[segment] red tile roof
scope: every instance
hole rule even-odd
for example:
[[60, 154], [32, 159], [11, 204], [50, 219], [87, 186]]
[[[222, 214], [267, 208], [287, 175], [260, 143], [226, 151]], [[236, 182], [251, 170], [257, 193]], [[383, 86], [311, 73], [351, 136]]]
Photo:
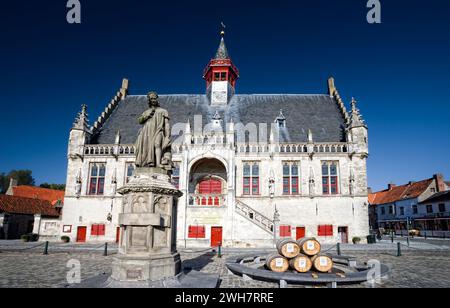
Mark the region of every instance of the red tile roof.
[[54, 190], [31, 186], [17, 186], [13, 188], [13, 195], [17, 197], [45, 200], [51, 202], [54, 206], [59, 200], [63, 203], [65, 192], [63, 191]]
[[4, 212], [12, 214], [20, 214], [29, 215], [40, 214], [44, 216], [53, 217], [59, 217], [60, 215], [58, 211], [54, 208], [50, 202], [45, 200], [35, 199], [4, 195], [0, 195], [0, 212]]
[[395, 186], [389, 190], [385, 190], [371, 194], [369, 194], [369, 204], [376, 205], [390, 203], [402, 200], [416, 198], [422, 194], [430, 185], [433, 181], [433, 179], [429, 179], [421, 181], [412, 183], [400, 186]]

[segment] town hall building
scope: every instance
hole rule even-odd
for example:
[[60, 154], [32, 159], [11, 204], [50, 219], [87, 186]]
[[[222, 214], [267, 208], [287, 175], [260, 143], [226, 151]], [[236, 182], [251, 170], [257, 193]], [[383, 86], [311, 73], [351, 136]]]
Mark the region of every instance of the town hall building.
[[[173, 184], [184, 194], [177, 202], [177, 244], [179, 248], [200, 247], [272, 247], [275, 238], [289, 238], [316, 237], [323, 243], [350, 242], [355, 236], [365, 239], [369, 232], [367, 177], [366, 163], [368, 156], [368, 130], [353, 99], [348, 112], [332, 78], [328, 79], [328, 93], [313, 95], [290, 94], [268, 95], [251, 95], [235, 93], [240, 74], [228, 53], [223, 34], [216, 54], [206, 67], [203, 76], [206, 82], [205, 94], [195, 95], [159, 95], [159, 104], [169, 112], [173, 138], [172, 157], [175, 166], [172, 177]], [[69, 135], [67, 182], [61, 226], [61, 235], [69, 236], [73, 242], [96, 242], [119, 241], [122, 230], [117, 220], [122, 210], [122, 197], [116, 191], [128, 182], [134, 173], [135, 144], [140, 128], [137, 118], [148, 108], [146, 95], [132, 95], [129, 91], [129, 81], [125, 79], [120, 89], [91, 127], [88, 120], [87, 107], [83, 106]]]

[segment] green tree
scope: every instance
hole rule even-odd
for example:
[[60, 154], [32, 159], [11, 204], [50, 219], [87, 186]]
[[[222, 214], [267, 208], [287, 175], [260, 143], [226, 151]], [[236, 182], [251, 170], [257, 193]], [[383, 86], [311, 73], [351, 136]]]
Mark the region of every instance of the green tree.
[[9, 180], [6, 174], [4, 173], [0, 173], [0, 194], [4, 194], [5, 193], [7, 189], [9, 184]]
[[13, 178], [17, 180], [18, 181], [18, 185], [25, 185], [34, 186], [35, 184], [35, 180], [32, 175], [32, 171], [30, 170], [11, 170], [7, 175], [4, 173], [0, 174], [0, 193], [4, 193], [6, 192], [8, 188], [10, 183], [10, 179]]
[[65, 191], [65, 184], [54, 184], [44, 183], [39, 186], [42, 188], [44, 188], [56, 190]]

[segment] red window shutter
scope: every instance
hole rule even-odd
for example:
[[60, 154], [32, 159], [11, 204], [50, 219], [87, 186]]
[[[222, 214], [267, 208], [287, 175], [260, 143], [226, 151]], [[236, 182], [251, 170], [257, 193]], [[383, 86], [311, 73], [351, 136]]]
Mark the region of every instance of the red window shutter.
[[331, 225], [327, 226], [327, 236], [333, 236], [333, 227], [334, 226]]
[[325, 236], [325, 233], [324, 226], [318, 226], [318, 236]]
[[200, 238], [205, 238], [206, 236], [206, 228], [203, 226], [189, 226], [188, 235], [189, 238], [197, 239]]
[[189, 229], [188, 236], [190, 238], [195, 238], [196, 236], [196, 227], [190, 226], [189, 225]]
[[206, 229], [203, 225], [202, 227], [199, 227], [198, 232], [198, 238], [205, 238], [206, 236]]
[[105, 236], [105, 225], [99, 225], [99, 229], [98, 234], [100, 236]]
[[289, 226], [280, 226], [280, 236], [283, 237], [290, 237], [291, 235], [291, 227]]
[[91, 235], [94, 236], [98, 236], [98, 229], [97, 225], [92, 225], [91, 228]]
[[320, 225], [322, 226], [318, 226], [318, 236], [333, 236], [333, 226], [331, 225]]

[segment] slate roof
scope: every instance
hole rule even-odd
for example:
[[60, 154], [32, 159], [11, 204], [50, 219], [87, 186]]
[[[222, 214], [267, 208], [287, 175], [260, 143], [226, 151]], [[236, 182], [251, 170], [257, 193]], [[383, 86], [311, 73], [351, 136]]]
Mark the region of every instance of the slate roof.
[[48, 201], [53, 205], [57, 203], [58, 201], [63, 202], [65, 194], [65, 192], [63, 191], [54, 190], [31, 186], [17, 186], [13, 188], [13, 196], [27, 198], [35, 199], [39, 199]]
[[220, 43], [220, 44], [215, 56], [215, 59], [219, 60], [222, 59], [230, 59], [229, 55], [223, 36]]
[[31, 215], [40, 214], [47, 217], [58, 217], [60, 216], [59, 212], [55, 209], [49, 201], [37, 199], [12, 196], [4, 195], [0, 195], [0, 212], [6, 212], [4, 213], [14, 214]]
[[391, 203], [403, 200], [416, 198], [420, 196], [430, 185], [434, 179], [429, 179], [421, 181], [412, 183], [400, 186], [396, 186], [389, 190], [385, 190], [368, 195], [370, 204], [375, 205], [379, 205], [384, 204]]
[[427, 199], [419, 203], [421, 203], [422, 204], [432, 202], [449, 201], [450, 201], [450, 191], [443, 191], [445, 192], [440, 192], [433, 195]]
[[[245, 124], [253, 123], [257, 125], [267, 122], [270, 134], [270, 127], [282, 110], [286, 118], [286, 128], [282, 133], [282, 142], [307, 142], [308, 129], [312, 130], [314, 142], [345, 142], [345, 121], [336, 101], [328, 95], [234, 95], [227, 106], [217, 107], [212, 107], [206, 95], [160, 95], [160, 103], [163, 108], [167, 109], [171, 118], [171, 124], [173, 128], [178, 123], [180, 130], [184, 130], [185, 124], [189, 119], [194, 132], [194, 115], [203, 115], [203, 126], [210, 123], [217, 110], [226, 124], [230, 122]], [[116, 108], [98, 131], [93, 136], [91, 143], [96, 144], [114, 144], [116, 133], [120, 130], [122, 144], [133, 144], [136, 140], [141, 127], [136, 120], [148, 107], [146, 96], [128, 96], [118, 104]]]

